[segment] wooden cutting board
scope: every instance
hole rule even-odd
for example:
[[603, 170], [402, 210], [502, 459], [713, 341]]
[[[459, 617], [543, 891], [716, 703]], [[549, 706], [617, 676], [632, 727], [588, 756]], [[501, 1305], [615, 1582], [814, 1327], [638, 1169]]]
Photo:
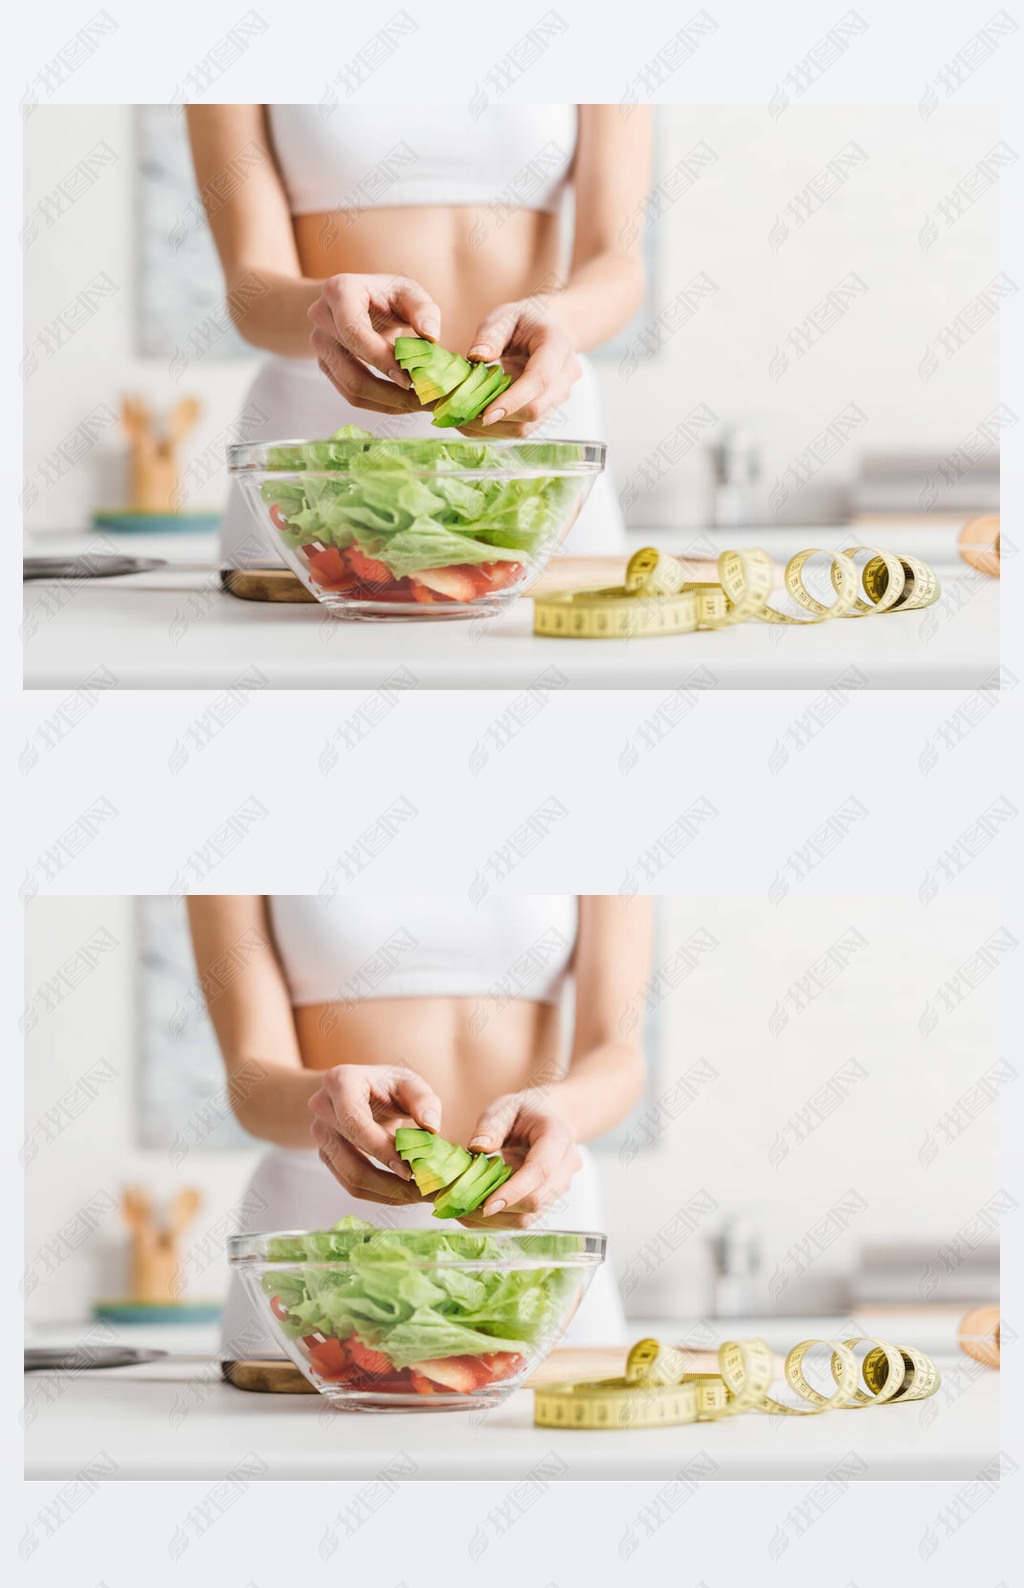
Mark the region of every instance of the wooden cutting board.
[[222, 1376], [225, 1381], [242, 1390], [263, 1393], [313, 1394], [319, 1393], [294, 1364], [287, 1360], [271, 1359], [224, 1360], [221, 1365]]
[[[555, 557], [529, 590], [529, 596], [572, 590], [598, 588], [620, 585], [624, 582], [627, 557]], [[717, 565], [713, 559], [680, 559], [688, 579], [703, 582], [717, 580]]]
[[[628, 1352], [626, 1347], [570, 1347], [555, 1349], [526, 1381], [526, 1386], [532, 1388], [560, 1382], [574, 1382], [623, 1376]], [[717, 1354], [713, 1351], [694, 1350], [687, 1353], [686, 1372], [717, 1372]]]
[[[526, 1382], [526, 1387], [533, 1388], [549, 1384], [621, 1376], [624, 1372], [627, 1348], [579, 1347], [555, 1349]], [[225, 1362], [222, 1366], [223, 1379], [241, 1390], [264, 1393], [317, 1394], [317, 1390], [290, 1361], [279, 1359], [249, 1359]], [[693, 1351], [689, 1371], [708, 1372], [716, 1370], [716, 1357], [714, 1352]]]

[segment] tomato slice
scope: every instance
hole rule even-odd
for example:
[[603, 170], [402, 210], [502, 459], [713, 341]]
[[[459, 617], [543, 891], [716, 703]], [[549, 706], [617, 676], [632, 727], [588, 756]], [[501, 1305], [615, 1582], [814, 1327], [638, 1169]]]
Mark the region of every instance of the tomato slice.
[[445, 1358], [424, 1360], [414, 1364], [411, 1371], [425, 1378], [440, 1388], [462, 1393], [471, 1393], [485, 1383], [489, 1377], [487, 1369], [481, 1365], [480, 1359], [464, 1355]]
[[347, 588], [354, 599], [381, 602], [408, 602], [415, 599], [415, 593], [411, 584], [407, 579], [384, 586], [369, 585], [359, 582]]
[[404, 1369], [402, 1373], [385, 1378], [381, 1377], [375, 1378], [371, 1381], [363, 1377], [350, 1380], [353, 1385], [375, 1393], [407, 1393], [415, 1387], [412, 1381], [412, 1376], [408, 1370]]
[[394, 1371], [393, 1365], [388, 1357], [382, 1352], [369, 1347], [362, 1342], [356, 1335], [352, 1335], [345, 1343], [349, 1355], [354, 1364], [367, 1373], [373, 1375], [391, 1375]]
[[279, 1296], [275, 1295], [270, 1299], [270, 1307], [275, 1317], [282, 1321], [286, 1320], [289, 1316], [288, 1310], [284, 1305]]
[[360, 582], [372, 586], [388, 586], [395, 582], [393, 575], [383, 562], [366, 556], [359, 547], [353, 545], [348, 547], [345, 556], [351, 571]]
[[478, 1360], [486, 1370], [491, 1382], [496, 1382], [513, 1376], [525, 1367], [525, 1357], [519, 1354], [510, 1352], [484, 1353]]
[[279, 531], [284, 532], [288, 531], [290, 527], [279, 505], [275, 504], [270, 507], [270, 516], [275, 526]]
[[417, 584], [421, 584], [443, 600], [465, 603], [471, 601], [480, 591], [480, 586], [475, 576], [475, 569], [467, 565], [453, 566], [421, 570], [414, 576]]
[[307, 562], [311, 579], [323, 588], [344, 589], [351, 587], [355, 581], [352, 573], [345, 561], [342, 553], [337, 547], [331, 546], [315, 553], [308, 558]]
[[523, 565], [517, 562], [502, 562], [481, 563], [475, 571], [484, 578], [483, 591], [493, 591], [507, 587], [519, 580], [525, 571]]
[[310, 1349], [310, 1366], [322, 1378], [328, 1381], [337, 1381], [345, 1378], [351, 1372], [351, 1366], [342, 1342], [335, 1338], [329, 1338]]

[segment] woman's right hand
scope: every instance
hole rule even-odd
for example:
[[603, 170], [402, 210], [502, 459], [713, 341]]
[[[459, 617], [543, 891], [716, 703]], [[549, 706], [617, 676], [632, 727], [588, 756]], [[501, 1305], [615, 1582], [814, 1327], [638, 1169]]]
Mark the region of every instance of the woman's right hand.
[[366, 1066], [345, 1064], [324, 1072], [321, 1086], [308, 1102], [315, 1119], [310, 1131], [323, 1163], [350, 1194], [358, 1199], [393, 1204], [423, 1201], [410, 1171], [394, 1149], [394, 1133], [398, 1127], [417, 1127], [437, 1132], [441, 1118], [441, 1104], [435, 1093], [416, 1073], [404, 1066]]
[[[338, 274], [324, 281], [321, 293], [308, 312], [314, 328], [309, 340], [323, 373], [353, 406], [392, 415], [422, 411], [407, 374], [396, 363], [393, 344], [398, 335], [413, 335], [437, 342], [440, 332], [440, 310], [423, 288], [405, 276]], [[371, 371], [379, 370], [390, 378], [382, 379]]]

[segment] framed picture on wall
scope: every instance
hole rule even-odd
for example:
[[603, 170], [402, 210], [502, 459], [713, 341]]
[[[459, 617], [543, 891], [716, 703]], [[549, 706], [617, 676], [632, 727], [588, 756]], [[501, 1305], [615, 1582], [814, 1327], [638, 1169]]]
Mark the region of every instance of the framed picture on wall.
[[237, 1122], [229, 1105], [223, 1065], [196, 972], [183, 902], [161, 895], [137, 899], [139, 1079], [137, 1097], [137, 1129], [139, 1146], [164, 1149], [178, 1162], [190, 1151], [225, 1151], [255, 1145]]
[[137, 344], [140, 355], [167, 361], [173, 375], [176, 367], [186, 367], [198, 353], [217, 359], [258, 358], [257, 351], [243, 341], [228, 316], [220, 264], [196, 186], [182, 107], [177, 105], [142, 105], [135, 107], [136, 166]]

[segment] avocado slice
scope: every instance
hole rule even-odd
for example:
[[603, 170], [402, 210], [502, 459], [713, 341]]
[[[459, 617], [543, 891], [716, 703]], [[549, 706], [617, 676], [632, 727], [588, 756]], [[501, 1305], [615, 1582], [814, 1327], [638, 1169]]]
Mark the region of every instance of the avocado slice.
[[511, 384], [511, 377], [506, 374], [499, 363], [472, 364], [464, 357], [419, 337], [397, 337], [394, 345], [396, 361], [409, 374], [418, 399], [424, 405], [435, 402], [434, 423], [437, 427], [448, 428], [466, 424], [475, 419], [494, 398]]
[[425, 1197], [439, 1191], [433, 1213], [438, 1218], [461, 1217], [479, 1207], [497, 1186], [509, 1178], [513, 1171], [498, 1154], [475, 1154], [430, 1132], [416, 1128], [401, 1127], [395, 1131], [395, 1147], [402, 1158], [411, 1165], [417, 1187]]
[[464, 414], [471, 409], [475, 396], [489, 379], [489, 367], [483, 364], [474, 364], [463, 381], [438, 404], [434, 411], [434, 424], [441, 426], [465, 421]]
[[418, 1158], [410, 1161], [417, 1186], [422, 1195], [428, 1196], [443, 1189], [457, 1179], [472, 1163], [472, 1155], [459, 1146], [445, 1143], [448, 1151]]
[[414, 362], [437, 346], [426, 339], [417, 337], [397, 337], [394, 346], [395, 357], [398, 363], [404, 367], [407, 362]]
[[512, 1169], [498, 1156], [478, 1155], [467, 1170], [436, 1199], [434, 1207], [434, 1218], [463, 1217], [483, 1204], [492, 1192], [511, 1175]]
[[469, 423], [480, 415], [494, 398], [511, 384], [511, 377], [504, 372], [499, 364], [476, 364], [466, 378], [435, 407], [433, 423], [436, 427], [455, 427]]
[[491, 1171], [486, 1159], [477, 1156], [465, 1172], [436, 1198], [434, 1206], [434, 1218], [460, 1217], [467, 1211], [468, 1207], [478, 1205], [477, 1191], [491, 1178]]
[[406, 1157], [411, 1156], [411, 1150], [421, 1147], [429, 1147], [437, 1138], [429, 1131], [417, 1128], [399, 1127], [395, 1133], [395, 1148], [401, 1156]]
[[423, 1130], [399, 1127], [395, 1134], [395, 1146], [400, 1155], [412, 1168], [416, 1185], [422, 1195], [429, 1195], [444, 1188], [458, 1178], [472, 1164], [473, 1156], [466, 1149]]
[[410, 376], [417, 396], [421, 404], [427, 404], [445, 396], [456, 388], [469, 374], [472, 367], [467, 359], [422, 338], [400, 337], [395, 340], [395, 356], [398, 363]]
[[511, 1166], [505, 1164], [498, 1154], [493, 1156], [489, 1173], [476, 1185], [474, 1206], [466, 1209], [467, 1213], [482, 1205], [496, 1188], [507, 1180], [513, 1172]]

